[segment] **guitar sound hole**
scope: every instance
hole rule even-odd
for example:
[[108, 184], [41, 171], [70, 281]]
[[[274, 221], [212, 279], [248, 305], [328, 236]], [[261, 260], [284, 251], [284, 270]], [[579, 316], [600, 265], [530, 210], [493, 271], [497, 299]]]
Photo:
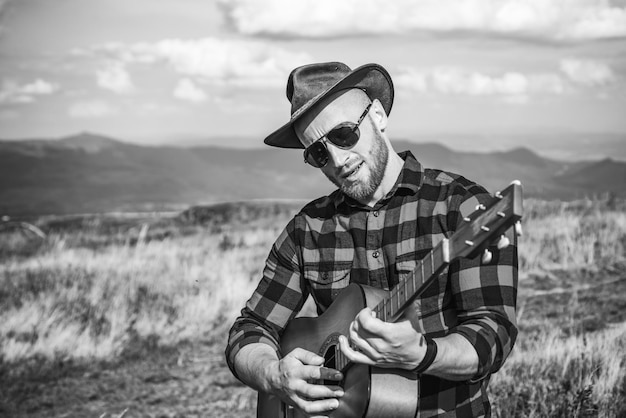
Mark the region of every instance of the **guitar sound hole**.
[[[328, 349], [324, 355], [325, 360], [323, 365], [328, 368], [335, 369], [337, 364], [336, 357], [337, 346], [333, 345]], [[339, 383], [336, 381], [328, 380], [324, 380], [321, 382], [325, 385], [336, 385]]]

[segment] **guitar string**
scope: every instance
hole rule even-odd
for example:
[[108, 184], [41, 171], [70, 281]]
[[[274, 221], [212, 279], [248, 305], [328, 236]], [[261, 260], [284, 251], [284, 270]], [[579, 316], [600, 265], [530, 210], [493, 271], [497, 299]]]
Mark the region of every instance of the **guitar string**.
[[[393, 298], [396, 297], [397, 301], [397, 306], [396, 311], [400, 309], [400, 305], [406, 303], [406, 298], [403, 302], [401, 299], [406, 297], [407, 279], [401, 282], [390, 292], [391, 296], [389, 299], [391, 311], [387, 313], [385, 306], [387, 304], [384, 298], [373, 310], [379, 318], [382, 313], [383, 321], [387, 321], [388, 316], [392, 316], [396, 314], [392, 312], [394, 309]], [[337, 345], [335, 344], [333, 354], [327, 359], [326, 364], [334, 362], [336, 367], [340, 370], [344, 368], [349, 363], [341, 351], [337, 349]], [[409, 277], [413, 282], [413, 288], [416, 288], [415, 275], [413, 274]], [[419, 261], [419, 263], [423, 272], [423, 261]], [[400, 293], [400, 287], [404, 289], [404, 293]]]
[[[384, 321], [387, 321], [388, 317], [393, 317], [407, 301], [406, 294], [408, 280], [412, 280], [413, 290], [417, 287], [415, 274], [411, 274], [408, 279], [399, 282], [397, 286], [390, 291], [390, 296], [382, 300], [373, 309], [379, 318], [382, 315]], [[327, 360], [325, 364], [335, 362], [335, 366], [342, 370], [349, 362], [345, 358], [342, 352], [338, 349], [338, 345], [335, 344], [333, 354]], [[427, 254], [424, 259], [418, 261], [422, 282], [426, 274], [424, 262], [426, 258], [430, 259], [431, 269], [429, 275], [434, 274], [435, 251], [439, 248], [435, 247], [432, 253]], [[386, 309], [387, 299], [390, 309], [388, 313]], [[401, 288], [404, 289], [404, 293], [401, 292]]]
[[[384, 321], [387, 321], [388, 317], [392, 317], [400, 311], [400, 307], [405, 305], [407, 301], [406, 294], [408, 280], [411, 280], [413, 289], [417, 288], [416, 275], [417, 270], [414, 270], [413, 274], [399, 283], [395, 288], [390, 291], [389, 297], [381, 300], [373, 309], [377, 317], [382, 317]], [[418, 262], [419, 266], [419, 274], [421, 272], [422, 284], [427, 273], [429, 277], [435, 273], [435, 259], [438, 255], [437, 250], [441, 248], [437, 245], [426, 257]], [[337, 369], [341, 370], [349, 364], [342, 352], [339, 350], [337, 345], [335, 345], [333, 355], [329, 357], [328, 362], [334, 362]], [[427, 271], [428, 265], [425, 266], [425, 261], [430, 261], [430, 272]], [[386, 305], [389, 305], [390, 310], [388, 313]], [[426, 260], [427, 257], [431, 260]]]

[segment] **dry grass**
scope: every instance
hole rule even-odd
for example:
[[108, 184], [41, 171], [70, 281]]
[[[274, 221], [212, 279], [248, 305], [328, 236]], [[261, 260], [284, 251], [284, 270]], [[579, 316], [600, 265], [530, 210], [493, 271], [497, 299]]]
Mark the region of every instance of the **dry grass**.
[[572, 208], [573, 204], [562, 203], [557, 206], [542, 202], [531, 201], [526, 204], [531, 207], [530, 215], [524, 221], [525, 235], [520, 260], [520, 270], [525, 273], [558, 269], [569, 269], [600, 265], [624, 258], [626, 246], [626, 211], [615, 208], [609, 208], [590, 204], [581, 208], [579, 204]]
[[[106, 358], [120, 354], [129, 338], [134, 336], [158, 338], [162, 344], [171, 344], [209, 334], [234, 315], [236, 306], [241, 306], [248, 295], [253, 280], [257, 277], [274, 235], [267, 231], [256, 231], [248, 234], [224, 233], [215, 235], [201, 234], [170, 241], [154, 241], [135, 246], [113, 246], [96, 249], [64, 248], [63, 241], [58, 242], [48, 251], [35, 257], [10, 260], [0, 267], [0, 285], [3, 295], [0, 326], [0, 333], [3, 337], [2, 358], [9, 362], [34, 356], [42, 356], [52, 359], [58, 356]], [[224, 242], [234, 241], [232, 248], [224, 249]]]
[[518, 345], [501, 371], [493, 376], [490, 387], [493, 394], [495, 415], [502, 417], [585, 417], [590, 416], [617, 417], [626, 415], [626, 322], [592, 333], [582, 333], [565, 337], [562, 331], [546, 322], [544, 332], [535, 334], [533, 338], [521, 338]]
[[[3, 234], [0, 244], [0, 364], [13, 367], [31, 359], [53, 362], [65, 358], [88, 364], [92, 359], [115, 360], [137, 340], [149, 340], [153, 345], [174, 346], [182, 342], [211, 339], [223, 345], [226, 330], [255, 286], [271, 244], [294, 208], [265, 212], [258, 220], [253, 211], [244, 211], [246, 219], [230, 219], [229, 224], [174, 222], [168, 219], [112, 222], [97, 218], [64, 226], [53, 222], [39, 224], [49, 235], [45, 243], [36, 245], [18, 234]], [[609, 316], [614, 325], [606, 326], [607, 308], [589, 280], [602, 281], [605, 266], [621, 265], [626, 258], [626, 212], [611, 202], [562, 203], [530, 201], [526, 203], [525, 231], [520, 243], [520, 337], [512, 355], [501, 372], [494, 376], [491, 385], [495, 416], [618, 416], [626, 413], [626, 359], [626, 329], [623, 309], [618, 309]], [[607, 298], [626, 299], [626, 290], [624, 286], [604, 289]], [[610, 280], [623, 283], [623, 272], [616, 270]], [[573, 281], [571, 272], [592, 272]], [[584, 322], [595, 326], [577, 326]], [[572, 291], [578, 285], [582, 291]]]

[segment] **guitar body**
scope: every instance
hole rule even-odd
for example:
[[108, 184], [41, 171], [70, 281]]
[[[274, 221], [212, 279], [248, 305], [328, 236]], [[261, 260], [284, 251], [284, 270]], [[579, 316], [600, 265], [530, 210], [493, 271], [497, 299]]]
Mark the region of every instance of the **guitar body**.
[[[346, 393], [340, 400], [339, 407], [328, 416], [335, 418], [364, 418], [383, 417], [396, 418], [416, 417], [418, 408], [419, 384], [416, 374], [400, 369], [383, 369], [361, 364], [351, 364], [343, 371], [344, 379], [340, 384]], [[316, 318], [298, 318], [291, 321], [285, 330], [281, 340], [281, 351], [286, 354], [298, 347], [318, 354], [326, 359], [324, 366], [332, 368], [338, 368], [335, 361], [339, 350], [338, 336], [349, 334], [349, 326], [360, 310], [366, 307], [373, 307], [388, 295], [387, 291], [351, 283], [323, 314]], [[259, 393], [257, 412], [259, 418], [305, 418], [305, 414], [285, 404], [277, 397]]]

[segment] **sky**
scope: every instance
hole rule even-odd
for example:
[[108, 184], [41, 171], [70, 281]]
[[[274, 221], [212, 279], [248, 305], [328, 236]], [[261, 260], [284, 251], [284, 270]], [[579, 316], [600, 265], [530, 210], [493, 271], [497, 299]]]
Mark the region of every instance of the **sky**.
[[482, 135], [486, 137], [540, 134], [570, 135], [586, 133], [626, 134], [626, 0], [83, 0], [0, 0], [0, 139], [56, 138], [87, 131], [145, 145], [202, 140], [222, 146], [261, 147], [263, 138], [288, 120], [290, 107], [285, 95], [286, 78], [294, 67], [312, 62], [341, 61], [354, 68], [367, 63], [383, 64], [393, 78], [396, 94], [388, 131], [391, 137], [422, 140], [450, 135]]

